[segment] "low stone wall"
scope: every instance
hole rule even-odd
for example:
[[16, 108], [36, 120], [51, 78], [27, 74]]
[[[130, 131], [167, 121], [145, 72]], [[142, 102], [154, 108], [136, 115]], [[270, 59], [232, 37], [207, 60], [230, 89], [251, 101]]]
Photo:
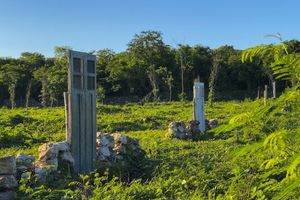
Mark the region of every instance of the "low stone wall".
[[11, 156], [0, 157], [0, 199], [3, 200], [13, 199], [14, 195], [13, 189], [18, 186], [17, 181], [15, 177], [17, 172], [16, 169], [16, 161], [15, 156], [13, 156], [9, 155]]
[[[0, 200], [9, 200], [14, 198], [14, 189], [18, 186], [18, 182], [22, 179], [26, 179], [29, 177], [35, 177], [35, 181], [42, 182], [53, 172], [60, 171], [66, 165], [68, 169], [72, 169], [74, 165], [74, 158], [72, 157], [71, 150], [69, 143], [65, 141], [61, 142], [51, 142], [41, 145], [38, 150], [39, 156], [38, 160], [35, 163], [35, 157], [21, 153], [16, 156], [12, 155], [0, 157]], [[129, 137], [119, 133], [103, 133], [97, 132], [97, 163], [103, 167], [111, 167], [116, 160], [122, 161], [125, 154], [132, 156], [139, 155], [144, 152], [140, 147], [138, 140]]]

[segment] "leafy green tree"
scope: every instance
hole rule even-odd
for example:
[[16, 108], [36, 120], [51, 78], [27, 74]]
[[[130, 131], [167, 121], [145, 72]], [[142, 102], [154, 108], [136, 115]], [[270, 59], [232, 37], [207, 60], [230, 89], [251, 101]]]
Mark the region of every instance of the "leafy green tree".
[[14, 108], [16, 104], [15, 105], [16, 87], [18, 82], [22, 77], [22, 73], [19, 66], [17, 65], [10, 64], [6, 64], [2, 66], [0, 66], [0, 82], [8, 87], [10, 103], [12, 109]]
[[26, 77], [28, 83], [27, 84], [25, 100], [25, 107], [28, 107], [29, 103], [29, 99], [30, 99], [33, 82], [34, 82], [33, 71], [37, 70], [37, 69], [45, 64], [45, 57], [42, 55], [38, 53], [23, 52], [21, 55], [20, 59], [22, 70], [23, 70]]
[[159, 87], [159, 80], [156, 71], [160, 66], [165, 66], [167, 60], [166, 59], [169, 55], [169, 48], [163, 41], [162, 34], [157, 31], [144, 31], [139, 34], [136, 34], [133, 39], [129, 42], [127, 51], [128, 51], [131, 60], [129, 64], [133, 69], [139, 73], [136, 74], [142, 75], [138, 78], [141, 80], [145, 78], [144, 74], [147, 76], [151, 86], [151, 90], [150, 94], [153, 94], [154, 101], [158, 99]]
[[192, 62], [193, 64], [190, 75], [188, 79], [192, 81], [190, 81], [191, 86], [190, 87], [192, 88], [193, 80], [199, 76], [201, 80], [202, 81], [206, 83], [208, 81], [213, 60], [213, 51], [208, 47], [203, 46], [199, 45], [197, 45], [193, 47], [192, 52], [192, 57], [193, 61]]
[[108, 88], [111, 87], [111, 83], [109, 82], [110, 68], [108, 67], [113, 65], [111, 64], [116, 54], [113, 50], [109, 49], [102, 49], [96, 52], [97, 60], [96, 73], [97, 71], [97, 84], [103, 86], [104, 88]]
[[98, 86], [96, 92], [97, 90], [97, 101], [103, 104], [104, 102], [105, 96], [105, 92], [106, 92], [104, 87], [100, 86]]
[[43, 106], [49, 106], [47, 105], [53, 106], [54, 102], [55, 102], [61, 98], [64, 91], [66, 91], [67, 87], [67, 68], [53, 64], [58, 61], [54, 59], [48, 59], [46, 60], [46, 64], [38, 69], [33, 73], [35, 79], [41, 82], [42, 87], [41, 88], [41, 92], [40, 96], [41, 100]]
[[262, 45], [247, 49], [243, 51], [242, 58], [242, 62], [248, 61], [252, 62], [253, 58], [257, 58], [261, 60], [268, 60], [268, 65], [263, 65], [266, 66], [266, 72], [269, 76], [272, 81], [274, 75], [276, 79], [286, 80], [290, 81], [292, 86], [296, 86], [300, 79], [300, 53], [289, 52], [289, 49], [286, 43], [284, 42], [279, 33], [275, 33], [277, 34], [271, 36], [278, 38], [280, 40], [280, 44], [276, 45], [270, 44], [272, 45]]
[[34, 71], [34, 73], [33, 74], [35, 79], [40, 82], [41, 82], [42, 87], [41, 88], [41, 92], [40, 96], [42, 105], [45, 106], [49, 105], [50, 100], [49, 87], [49, 82], [48, 77], [49, 77], [47, 68], [44, 66]]
[[156, 70], [156, 71], [158, 75], [163, 82], [163, 83], [167, 85], [169, 92], [169, 101], [173, 100], [172, 99], [172, 90], [174, 78], [173, 77], [172, 72], [168, 71], [169, 70], [165, 67], [158, 67], [160, 68]]
[[122, 52], [120, 53], [115, 55], [107, 65], [105, 72], [107, 76], [103, 78], [109, 83], [110, 88], [106, 90], [108, 90], [112, 92], [120, 92], [120, 90], [122, 90], [121, 94], [126, 94], [125, 89], [126, 91], [127, 85], [132, 85], [130, 86], [134, 87], [134, 84], [132, 80], [133, 79], [131, 75], [132, 73], [132, 68], [129, 67], [129, 60], [128, 53], [126, 52]]

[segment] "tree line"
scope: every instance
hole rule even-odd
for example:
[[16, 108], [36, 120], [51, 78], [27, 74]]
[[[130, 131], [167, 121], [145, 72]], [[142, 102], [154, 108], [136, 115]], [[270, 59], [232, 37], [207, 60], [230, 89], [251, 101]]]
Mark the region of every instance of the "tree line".
[[[270, 85], [274, 79], [273, 67], [274, 59], [270, 61], [270, 56], [265, 55], [269, 53], [275, 54], [266, 47], [264, 51], [257, 48], [250, 48], [244, 51], [236, 49], [232, 46], [225, 45], [215, 49], [200, 45], [191, 46], [186, 44], [179, 44], [175, 49], [163, 41], [162, 33], [158, 31], [144, 31], [138, 34], [134, 35], [133, 39], [129, 42], [125, 51], [117, 53], [110, 49], [104, 49], [89, 52], [97, 56], [97, 91], [99, 102], [114, 97], [135, 97], [141, 101], [178, 100], [192, 99], [192, 89], [194, 80], [198, 78], [205, 83], [206, 91], [210, 91], [208, 96], [210, 100], [221, 100], [243, 98], [255, 98], [257, 93], [257, 88], [266, 84]], [[55, 56], [50, 58], [36, 52], [23, 52], [19, 58], [0, 58], [0, 104], [13, 107], [16, 105], [27, 106], [38, 104], [45, 106], [59, 105], [63, 98], [63, 92], [67, 90], [67, 69], [68, 63], [67, 52], [70, 47], [55, 47]], [[300, 52], [300, 42], [296, 40], [281, 41], [289, 52], [296, 53]], [[282, 90], [291, 84], [286, 80], [282, 80], [278, 82], [278, 90]], [[268, 45], [272, 48], [277, 45]]]

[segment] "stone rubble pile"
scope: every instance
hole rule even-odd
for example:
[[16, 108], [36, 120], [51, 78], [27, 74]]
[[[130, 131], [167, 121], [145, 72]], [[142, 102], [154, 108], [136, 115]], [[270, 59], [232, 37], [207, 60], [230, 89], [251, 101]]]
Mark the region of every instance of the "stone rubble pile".
[[97, 138], [96, 143], [97, 147], [96, 151], [97, 155], [97, 159], [102, 165], [111, 166], [112, 162], [117, 160], [121, 160], [123, 159], [123, 155], [128, 154], [132, 155], [141, 153], [142, 151], [139, 144], [138, 140], [124, 135], [119, 133], [105, 133], [97, 132]]
[[16, 157], [17, 172], [18, 174], [22, 174], [28, 171], [32, 171], [34, 168], [34, 163], [35, 159], [34, 157], [29, 155], [25, 155], [24, 153], [19, 153]]
[[50, 142], [40, 146], [38, 151], [39, 153], [39, 157], [38, 162], [34, 163], [35, 159], [33, 156], [27, 155], [20, 153], [16, 156], [12, 155], [0, 157], [0, 200], [9, 200], [14, 198], [14, 190], [18, 185], [17, 179], [27, 179], [31, 174], [35, 174], [38, 181], [44, 181], [46, 177], [50, 172], [57, 171], [60, 167], [60, 162], [66, 162], [71, 168], [74, 164], [74, 160], [71, 154], [70, 145], [66, 142], [55, 142], [57, 143]]
[[205, 121], [206, 127], [206, 129], [209, 129], [207, 130], [215, 128], [218, 126], [218, 120], [216, 119], [206, 119]]
[[0, 157], [0, 199], [2, 200], [6, 200], [13, 199], [14, 194], [13, 189], [17, 187], [18, 185], [16, 178], [15, 179], [16, 173], [16, 161], [15, 156], [10, 156], [12, 155], [8, 156]]
[[183, 139], [191, 139], [195, 136], [200, 133], [199, 126], [199, 121], [195, 120], [191, 120], [193, 121], [189, 121], [186, 125], [184, 122], [171, 122], [168, 127], [168, 132], [166, 135], [166, 137], [172, 138]]
[[[171, 122], [168, 127], [168, 132], [166, 135], [166, 137], [172, 138], [183, 139], [192, 139], [196, 136], [202, 132], [199, 129], [200, 122], [196, 120], [192, 120], [186, 123], [182, 122]], [[217, 119], [206, 119], [205, 122], [206, 128], [207, 130], [212, 129], [218, 126], [218, 122]]]
[[34, 171], [37, 176], [37, 179], [40, 180], [44, 179], [48, 174], [59, 169], [59, 161], [67, 164], [71, 167], [75, 166], [74, 165], [74, 159], [72, 156], [69, 143], [68, 144], [65, 140], [64, 142], [59, 142], [53, 143], [55, 142], [46, 143], [40, 146], [38, 150], [39, 155], [39, 159], [35, 165], [35, 167]]
[[[10, 200], [14, 198], [14, 189], [18, 186], [18, 182], [21, 179], [26, 179], [32, 175], [35, 175], [37, 181], [45, 181], [47, 176], [52, 172], [58, 171], [66, 164], [72, 169], [74, 165], [74, 159], [72, 156], [70, 146], [66, 141], [62, 142], [51, 142], [41, 145], [38, 150], [39, 156], [38, 160], [35, 163], [35, 159], [33, 156], [20, 153], [16, 156], [12, 155], [8, 156], [0, 157], [0, 200]], [[141, 155], [144, 151], [140, 147], [138, 140], [129, 137], [119, 133], [112, 133], [110, 134], [97, 132], [97, 159], [102, 166], [112, 166], [113, 162], [117, 160], [124, 160], [123, 156], [127, 154], [131, 156]]]

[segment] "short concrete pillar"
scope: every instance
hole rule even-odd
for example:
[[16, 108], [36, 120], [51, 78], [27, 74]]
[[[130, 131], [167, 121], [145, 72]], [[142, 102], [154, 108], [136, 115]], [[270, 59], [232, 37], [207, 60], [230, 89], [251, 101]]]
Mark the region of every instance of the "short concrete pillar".
[[273, 95], [274, 100], [276, 97], [276, 83], [274, 80], [272, 83]]
[[204, 106], [204, 83], [197, 81], [196, 82], [195, 80], [193, 89], [193, 93], [194, 99], [193, 97], [194, 111], [194, 120], [196, 120], [200, 122], [199, 128], [201, 132], [204, 132], [205, 130], [205, 118], [204, 111], [205, 113]]

